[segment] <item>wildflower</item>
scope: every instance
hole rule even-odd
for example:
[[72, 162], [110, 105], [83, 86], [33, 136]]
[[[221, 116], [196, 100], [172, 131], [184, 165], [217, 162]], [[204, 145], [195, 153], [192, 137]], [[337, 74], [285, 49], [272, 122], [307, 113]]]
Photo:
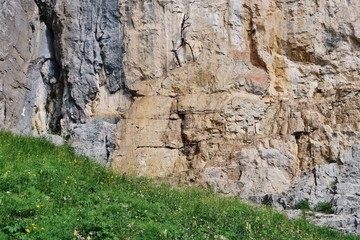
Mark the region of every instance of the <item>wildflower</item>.
[[33, 227], [37, 224], [32, 223], [31, 226]]
[[38, 209], [41, 208], [41, 205], [36, 205], [36, 209], [37, 207]]
[[163, 232], [162, 230], [162, 235], [165, 237], [167, 237], [168, 231], [166, 228]]
[[32, 232], [31, 231], [31, 230], [27, 228], [24, 230], [28, 233]]
[[40, 229], [43, 231], [46, 229], [43, 227]]

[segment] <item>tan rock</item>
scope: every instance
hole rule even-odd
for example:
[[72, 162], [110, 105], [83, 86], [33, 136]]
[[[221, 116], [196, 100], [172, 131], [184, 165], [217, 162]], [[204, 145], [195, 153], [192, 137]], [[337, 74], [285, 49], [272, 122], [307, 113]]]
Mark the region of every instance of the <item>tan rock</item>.
[[155, 152], [153, 148], [146, 147], [144, 148], [138, 148], [131, 151], [125, 155], [120, 157], [118, 156], [115, 163], [112, 167], [117, 171], [122, 173], [126, 173], [135, 176], [158, 177], [168, 177], [174, 173], [174, 167], [176, 162], [179, 157], [179, 153], [177, 149], [160, 148], [156, 148]]
[[167, 119], [170, 117], [170, 113], [172, 105], [173, 99], [169, 97], [159, 96], [143, 96], [145, 97], [140, 97], [136, 98], [134, 102], [131, 106], [129, 110], [127, 118], [132, 119]]

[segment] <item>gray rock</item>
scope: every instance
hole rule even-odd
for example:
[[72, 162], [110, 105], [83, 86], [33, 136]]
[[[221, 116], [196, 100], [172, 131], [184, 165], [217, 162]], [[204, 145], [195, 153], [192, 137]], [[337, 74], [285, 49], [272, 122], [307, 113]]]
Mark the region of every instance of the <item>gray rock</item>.
[[84, 124], [79, 125], [75, 124], [72, 125], [72, 129], [71, 138], [68, 143], [74, 148], [77, 154], [86, 155], [94, 159], [97, 159], [100, 164], [107, 166], [111, 165], [112, 156], [115, 148], [115, 142], [114, 135], [115, 137], [116, 124], [110, 123], [104, 121], [94, 120], [94, 121]]
[[314, 209], [320, 203], [330, 203], [335, 214], [331, 214], [315, 213], [315, 217], [309, 216], [307, 217], [315, 223], [322, 226], [327, 226], [347, 232], [359, 232], [358, 223], [360, 215], [360, 185], [358, 181], [358, 177], [356, 177], [359, 173], [354, 166], [358, 164], [358, 154], [360, 150], [355, 144], [350, 151], [342, 154], [341, 165], [334, 163], [324, 165], [316, 166], [313, 173], [301, 176], [290, 192], [287, 194], [291, 196], [291, 205], [293, 206], [298, 202], [302, 200], [309, 201], [310, 206]]
[[344, 232], [359, 232], [360, 228], [359, 230], [358, 224], [360, 219], [358, 217], [351, 215], [343, 215], [325, 214], [317, 213], [312, 217], [308, 217], [311, 221], [320, 226], [328, 226], [335, 229], [340, 230]]
[[47, 134], [42, 137], [48, 141], [52, 142], [53, 144], [57, 146], [61, 146], [65, 144], [65, 142], [63, 138], [61, 136], [49, 134]]
[[33, 107], [27, 98], [27, 94], [32, 90], [29, 86], [27, 73], [29, 68], [34, 65], [36, 66], [36, 59], [39, 57], [36, 50], [38, 45], [33, 40], [37, 33], [36, 29], [39, 24], [36, 20], [37, 14], [37, 6], [31, 1], [25, 3], [19, 0], [12, 1], [2, 1], [0, 15], [0, 40], [1, 44], [0, 49], [0, 96], [1, 100], [0, 109], [0, 128], [8, 129], [18, 133], [29, 133], [31, 130], [31, 116]]

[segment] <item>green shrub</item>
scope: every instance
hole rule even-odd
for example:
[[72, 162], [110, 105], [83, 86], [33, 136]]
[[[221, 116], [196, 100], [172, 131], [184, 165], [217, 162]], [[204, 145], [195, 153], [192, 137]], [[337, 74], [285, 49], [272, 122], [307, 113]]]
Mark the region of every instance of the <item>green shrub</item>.
[[306, 210], [310, 210], [310, 208], [309, 201], [304, 199], [305, 200], [301, 200], [295, 204], [294, 208], [297, 209]]
[[316, 211], [325, 213], [329, 214], [333, 214], [334, 212], [334, 210], [332, 208], [332, 204], [329, 202], [320, 202], [315, 206], [314, 210]]

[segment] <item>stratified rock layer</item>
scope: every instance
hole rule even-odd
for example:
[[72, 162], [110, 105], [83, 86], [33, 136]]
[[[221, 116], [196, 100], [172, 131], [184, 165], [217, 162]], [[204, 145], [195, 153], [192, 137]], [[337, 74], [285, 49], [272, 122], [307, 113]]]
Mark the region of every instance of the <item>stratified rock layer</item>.
[[90, 156], [120, 172], [136, 175], [167, 178], [171, 181], [207, 185], [221, 193], [236, 195], [258, 202], [272, 202], [276, 207], [288, 209], [304, 199], [314, 207], [320, 202], [330, 202], [335, 210], [335, 215], [315, 215], [322, 220], [315, 220], [346, 231], [359, 232], [358, 223], [360, 200], [359, 136], [360, 132], [360, 2], [335, 0], [275, 1], [246, 0], [166, 1], [102, 0], [88, 1], [18, 0], [10, 1], [0, 0], [0, 101], [0, 127], [19, 133], [44, 136], [60, 145], [64, 138], [79, 152]]

